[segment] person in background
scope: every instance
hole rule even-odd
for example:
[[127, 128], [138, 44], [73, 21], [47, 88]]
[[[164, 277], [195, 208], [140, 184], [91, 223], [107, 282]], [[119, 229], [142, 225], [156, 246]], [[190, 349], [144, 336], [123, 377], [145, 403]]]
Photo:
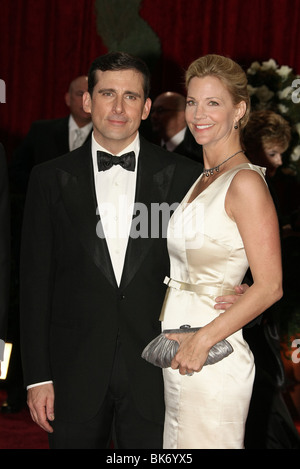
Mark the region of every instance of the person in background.
[[162, 146], [169, 151], [179, 153], [196, 161], [202, 163], [202, 147], [195, 140], [192, 136], [186, 124], [185, 116], [186, 98], [182, 94], [170, 91], [158, 95], [154, 101], [151, 110], [150, 118], [153, 132], [158, 144]]
[[87, 91], [87, 76], [80, 76], [72, 80], [65, 95], [65, 102], [70, 112], [66, 117], [51, 119], [40, 120], [32, 123], [31, 128], [21, 144], [16, 150], [9, 165], [9, 175], [11, 195], [12, 241], [12, 289], [13, 299], [11, 303], [8, 327], [11, 339], [14, 343], [11, 358], [9, 374], [6, 381], [7, 389], [7, 399], [0, 409], [2, 413], [16, 413], [26, 404], [24, 393], [19, 343], [19, 278], [20, 236], [26, 192], [31, 171], [34, 166], [48, 160], [56, 158], [85, 143], [90, 138], [92, 126], [90, 114], [84, 111], [82, 103], [83, 94]]
[[90, 136], [92, 130], [91, 115], [83, 110], [82, 99], [83, 95], [87, 90], [88, 85], [86, 76], [79, 76], [70, 83], [69, 88], [65, 95], [65, 102], [70, 111], [69, 115], [61, 118], [41, 120], [33, 122], [27, 135], [21, 144], [16, 150], [9, 168], [10, 178], [12, 186], [12, 190], [23, 193], [26, 192], [29, 176], [33, 166], [57, 157], [62, 155], [80, 146], [86, 142]]
[[290, 174], [287, 168], [283, 167], [283, 155], [288, 149], [291, 139], [291, 128], [289, 124], [281, 115], [270, 110], [261, 110], [259, 111], [252, 111], [247, 125], [243, 132], [243, 140], [247, 155], [250, 161], [261, 166], [266, 167], [266, 179], [275, 204], [283, 237], [290, 235], [292, 230], [297, 231], [296, 226], [296, 220], [299, 225], [300, 197], [300, 186], [295, 175]]
[[9, 188], [7, 169], [7, 163], [3, 145], [0, 142], [0, 377], [1, 375], [1, 360], [3, 362], [5, 342], [7, 330], [10, 283], [10, 211]]
[[[245, 433], [245, 449], [300, 449], [300, 438], [282, 394], [286, 388], [287, 383], [284, 366], [281, 358], [280, 329], [281, 315], [285, 316], [285, 311], [290, 305], [285, 305], [286, 297], [290, 302], [294, 295], [298, 306], [298, 292], [291, 296], [292, 286], [299, 274], [295, 272], [294, 280], [290, 281], [291, 273], [297, 269], [297, 264], [293, 261], [286, 269], [286, 262], [289, 257], [287, 251], [294, 239], [299, 244], [296, 237], [291, 238], [291, 223], [282, 215], [283, 211], [288, 211], [288, 207], [284, 207], [274, 181], [283, 163], [282, 156], [288, 148], [291, 140], [291, 129], [289, 123], [280, 115], [270, 110], [251, 111], [247, 125], [243, 130], [243, 142], [246, 153], [250, 161], [255, 164], [266, 168], [266, 179], [278, 214], [282, 240], [283, 275], [284, 297], [265, 311], [257, 324], [253, 328], [244, 328], [244, 336], [254, 354], [256, 366], [256, 373]], [[286, 192], [292, 187], [296, 182], [290, 177], [290, 183], [286, 187]]]
[[291, 135], [291, 129], [289, 123], [280, 115], [270, 110], [251, 111], [247, 126], [244, 128], [242, 137], [246, 152], [248, 157], [252, 163], [262, 166], [266, 168], [266, 177], [273, 178], [277, 170], [283, 164], [282, 157], [283, 153], [287, 150], [290, 143]]
[[[246, 75], [240, 66], [229, 58], [211, 54], [193, 61], [186, 73], [187, 96], [186, 121], [197, 143], [203, 146], [204, 171], [192, 186], [170, 219], [168, 231], [168, 247], [171, 265], [167, 296], [162, 311], [162, 330], [177, 329], [183, 325], [200, 328], [196, 333], [168, 334], [168, 339], [179, 341], [179, 348], [169, 368], [163, 369], [166, 411], [164, 434], [164, 449], [244, 449], [245, 427], [255, 374], [254, 356], [243, 336], [242, 328], [282, 297], [282, 274], [279, 230], [276, 211], [261, 168], [250, 163], [243, 151], [240, 133], [247, 123], [250, 107]], [[231, 290], [242, 281], [250, 265], [254, 283], [231, 306], [221, 313], [215, 309], [215, 297]], [[215, 364], [204, 366], [211, 347], [226, 338], [233, 348], [233, 352]]]

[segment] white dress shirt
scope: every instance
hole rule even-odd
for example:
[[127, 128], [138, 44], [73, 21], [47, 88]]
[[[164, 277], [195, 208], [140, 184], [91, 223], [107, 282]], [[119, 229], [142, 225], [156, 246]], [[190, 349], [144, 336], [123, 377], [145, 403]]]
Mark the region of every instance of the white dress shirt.
[[[77, 148], [83, 144], [88, 136], [92, 128], [92, 122], [89, 123], [83, 127], [79, 128], [74, 119], [72, 115], [71, 116], [70, 114], [68, 128], [69, 126], [69, 147], [70, 151], [71, 151]], [[77, 132], [80, 131], [80, 137], [78, 138]]]
[[5, 341], [1, 339], [0, 340], [0, 362], [3, 361], [4, 357], [4, 355]]
[[185, 127], [166, 142], [163, 139], [161, 142], [161, 146], [165, 145], [166, 149], [171, 152], [184, 140], [185, 133], [186, 131], [186, 127]]
[[[109, 152], [98, 144], [92, 133], [92, 158], [93, 164], [96, 195], [99, 213], [101, 217], [102, 224], [110, 255], [117, 283], [120, 284], [128, 241], [133, 212], [136, 187], [136, 180], [140, 142], [138, 134], [133, 142], [118, 155], [119, 156], [130, 151], [135, 151], [136, 162], [135, 171], [129, 171], [124, 169], [119, 165], [114, 166], [106, 171], [98, 171], [97, 158], [97, 150]], [[36, 383], [27, 387], [27, 389], [43, 384], [52, 383], [52, 380], [40, 383]]]
[[137, 168], [139, 151], [140, 147], [139, 136], [138, 134], [133, 142], [119, 154], [114, 156], [119, 156], [130, 151], [134, 151], [136, 158], [136, 164], [135, 171], [124, 170], [120, 165], [116, 165], [106, 171], [98, 171], [97, 162], [97, 150], [108, 151], [97, 143], [92, 134], [92, 153], [94, 172], [96, 193], [98, 208], [114, 271], [117, 283], [120, 284], [131, 225], [135, 198]]

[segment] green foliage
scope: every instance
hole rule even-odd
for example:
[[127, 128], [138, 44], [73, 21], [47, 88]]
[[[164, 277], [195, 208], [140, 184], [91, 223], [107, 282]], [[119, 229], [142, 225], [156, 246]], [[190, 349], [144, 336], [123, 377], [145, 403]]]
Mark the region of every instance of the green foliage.
[[97, 23], [97, 30], [99, 35], [108, 49], [108, 51], [123, 51], [139, 57], [145, 60], [150, 69], [154, 66], [161, 53], [161, 45], [158, 37], [145, 20], [140, 17], [139, 12], [141, 0], [95, 0]]

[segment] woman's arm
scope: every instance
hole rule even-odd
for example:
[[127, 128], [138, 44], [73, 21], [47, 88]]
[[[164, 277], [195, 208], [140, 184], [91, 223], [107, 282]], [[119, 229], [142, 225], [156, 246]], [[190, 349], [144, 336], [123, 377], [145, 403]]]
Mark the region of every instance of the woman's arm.
[[219, 341], [228, 337], [260, 314], [281, 298], [282, 294], [282, 275], [280, 242], [278, 222], [274, 205], [267, 186], [259, 174], [253, 171], [246, 170], [240, 172], [235, 176], [227, 193], [225, 207], [227, 214], [236, 222], [243, 241], [253, 278], [253, 283], [243, 295], [239, 296], [236, 302], [216, 318], [193, 335], [183, 333], [183, 338], [178, 352], [172, 363], [172, 368], [179, 368], [181, 373], [200, 371], [206, 359], [210, 348]]

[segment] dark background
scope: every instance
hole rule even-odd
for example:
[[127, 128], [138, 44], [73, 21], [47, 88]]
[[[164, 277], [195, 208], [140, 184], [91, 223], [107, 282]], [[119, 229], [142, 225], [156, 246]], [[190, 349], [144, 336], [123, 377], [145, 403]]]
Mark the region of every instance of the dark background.
[[206, 53], [215, 53], [229, 56], [240, 63], [245, 69], [255, 60], [261, 61], [273, 58], [278, 64], [291, 66], [296, 73], [300, 73], [300, 0], [59, 0], [0, 0], [0, 78], [6, 82], [6, 103], [0, 103], [0, 140], [4, 145], [9, 158], [12, 151], [28, 131], [31, 124], [35, 119], [61, 117], [68, 113], [64, 100], [64, 94], [71, 80], [78, 75], [87, 73], [90, 63], [98, 56], [110, 50], [124, 50], [141, 56], [147, 60], [152, 72], [152, 97], [169, 89], [182, 91], [183, 73], [191, 61]]

